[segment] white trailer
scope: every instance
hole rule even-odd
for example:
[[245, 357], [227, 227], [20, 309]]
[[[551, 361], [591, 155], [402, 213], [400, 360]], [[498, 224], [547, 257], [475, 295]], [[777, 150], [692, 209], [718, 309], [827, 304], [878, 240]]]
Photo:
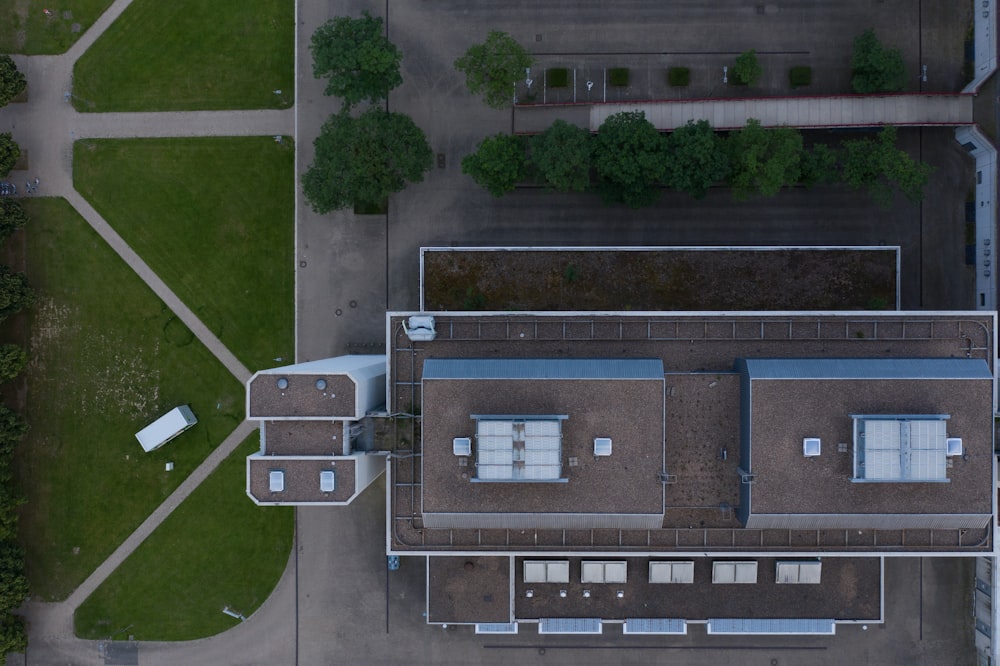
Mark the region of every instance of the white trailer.
[[150, 452], [159, 448], [197, 423], [197, 419], [188, 405], [182, 405], [171, 410], [141, 430], [135, 435], [145, 452]]

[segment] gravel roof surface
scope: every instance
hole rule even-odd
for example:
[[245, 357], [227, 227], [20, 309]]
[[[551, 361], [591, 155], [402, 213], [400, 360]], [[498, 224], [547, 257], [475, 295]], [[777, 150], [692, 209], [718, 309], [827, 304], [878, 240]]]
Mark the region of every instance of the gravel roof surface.
[[511, 621], [510, 612], [510, 557], [430, 557], [427, 562], [428, 572], [428, 622], [497, 622], [502, 623]]
[[[751, 469], [757, 477], [752, 489], [752, 511], [756, 513], [991, 513], [993, 434], [992, 380], [757, 380], [752, 381]], [[852, 483], [853, 421], [849, 414], [949, 414], [948, 435], [962, 437], [968, 460], [955, 456], [947, 473], [950, 483]], [[802, 455], [803, 437], [819, 437], [822, 441], [822, 455], [808, 458]], [[848, 443], [848, 453], [838, 453], [837, 443]]]
[[344, 423], [339, 421], [282, 421], [267, 421], [262, 423], [267, 454], [292, 456], [313, 455], [329, 456], [343, 454]]
[[[345, 375], [307, 374], [260, 374], [251, 381], [249, 386], [250, 400], [250, 418], [273, 417], [354, 417], [356, 408], [355, 397], [355, 382]], [[324, 380], [328, 383], [324, 390], [318, 390], [315, 383], [319, 380]], [[280, 389], [277, 384], [282, 377], [288, 381], [288, 386], [284, 389]]]
[[[262, 456], [249, 458], [250, 472], [250, 492], [260, 502], [346, 502], [355, 494], [355, 464], [353, 459], [332, 459], [307, 460], [283, 457]], [[281, 492], [272, 493], [269, 488], [269, 472], [275, 469], [285, 470], [285, 489]], [[335, 490], [328, 493], [320, 491], [320, 472], [324, 470], [335, 470]]]
[[[443, 380], [425, 380], [423, 410], [423, 512], [443, 512], [662, 513], [663, 490], [656, 474], [662, 469], [663, 443], [663, 380]], [[471, 482], [475, 473], [474, 456], [463, 467], [451, 449], [453, 437], [475, 437], [475, 424], [470, 414], [541, 414], [569, 416], [562, 423], [562, 476], [569, 482]], [[610, 457], [595, 458], [593, 452], [594, 437], [612, 437], [614, 451]], [[572, 457], [579, 462], [575, 467], [569, 463]]]

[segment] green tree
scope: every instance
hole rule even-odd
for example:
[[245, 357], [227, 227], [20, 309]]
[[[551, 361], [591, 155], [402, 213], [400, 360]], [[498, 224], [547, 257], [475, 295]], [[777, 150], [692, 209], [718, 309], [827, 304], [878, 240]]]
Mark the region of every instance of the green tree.
[[29, 587], [28, 582], [24, 574], [24, 551], [18, 543], [11, 539], [0, 541], [0, 611], [9, 611], [18, 608], [23, 602], [27, 596]]
[[401, 53], [384, 35], [382, 17], [372, 17], [366, 10], [361, 18], [337, 17], [326, 22], [313, 33], [310, 48], [313, 58], [313, 71], [315, 78], [328, 78], [325, 94], [340, 97], [345, 109], [364, 100], [375, 102], [386, 98], [391, 90], [402, 82], [399, 70]]
[[5, 177], [13, 168], [20, 157], [20, 149], [17, 143], [13, 141], [12, 133], [0, 133], [0, 177]]
[[869, 29], [854, 39], [851, 63], [852, 75], [852, 86], [855, 92], [865, 94], [884, 92], [894, 92], [903, 90], [905, 83], [905, 70], [901, 53], [898, 49], [886, 49], [877, 38], [873, 30]]
[[590, 188], [593, 147], [593, 141], [589, 130], [557, 119], [549, 128], [532, 138], [529, 163], [536, 171], [536, 176], [539, 182], [556, 191], [573, 191], [582, 192]]
[[729, 172], [729, 159], [725, 151], [724, 143], [705, 119], [695, 122], [690, 120], [685, 126], [678, 128], [667, 137], [666, 172], [666, 184], [670, 187], [687, 193], [697, 199], [702, 199], [713, 184], [725, 180]]
[[744, 52], [737, 57], [730, 73], [735, 83], [742, 85], [753, 85], [759, 80], [763, 72], [761, 65], [759, 63], [755, 50], [751, 50]]
[[24, 619], [16, 615], [8, 614], [5, 616], [0, 616], [0, 653], [5, 655], [12, 652], [23, 653], [27, 648], [27, 636]]
[[594, 151], [594, 166], [597, 172], [600, 190], [606, 203], [623, 203], [633, 208], [651, 205], [659, 198], [659, 184], [664, 180], [666, 141], [640, 110], [612, 114], [602, 123], [597, 135]]
[[818, 184], [829, 184], [839, 181], [839, 174], [837, 170], [838, 151], [825, 144], [814, 144], [811, 149], [803, 151], [801, 162], [801, 183], [809, 187]]
[[483, 140], [478, 146], [476, 152], [465, 156], [462, 161], [462, 172], [472, 177], [475, 182], [489, 191], [495, 198], [515, 189], [516, 183], [525, 180], [527, 176], [525, 149], [525, 140], [519, 136], [504, 134], [497, 134]]
[[923, 189], [934, 169], [928, 165], [913, 159], [896, 145], [897, 136], [895, 127], [884, 127], [875, 138], [867, 138], [843, 141], [842, 179], [853, 189], [866, 189], [874, 201], [882, 207], [890, 207], [894, 190], [899, 190], [911, 201], [919, 201], [923, 196]]
[[454, 64], [456, 70], [465, 74], [467, 87], [471, 94], [483, 94], [485, 103], [492, 108], [500, 109], [512, 103], [515, 83], [525, 75], [525, 70], [531, 67], [533, 60], [530, 54], [510, 35], [501, 31], [491, 31], [484, 43], [471, 46]]
[[783, 186], [797, 183], [800, 177], [803, 146], [801, 133], [793, 128], [784, 127], [771, 129], [762, 128], [758, 119], [748, 119], [747, 124], [743, 129], [731, 133], [726, 143], [730, 161], [732, 193], [736, 199], [743, 200], [754, 193], [773, 197]]
[[9, 237], [12, 233], [26, 224], [28, 219], [27, 214], [22, 206], [17, 200], [11, 199], [0, 199], [0, 242]]
[[359, 204], [379, 204], [391, 194], [404, 188], [407, 182], [420, 182], [432, 165], [432, 153], [422, 130], [406, 115], [372, 108], [355, 118], [342, 113], [331, 116], [324, 125], [314, 143], [315, 155], [313, 162], [303, 176], [303, 192], [316, 213], [325, 213]]
[[0, 107], [5, 106], [25, 89], [27, 84], [25, 77], [18, 69], [12, 59], [9, 55], [0, 55]]
[[[0, 405], [0, 468], [8, 468], [15, 447], [23, 440], [29, 428], [24, 417], [4, 405]], [[2, 513], [2, 505], [0, 505], [0, 513]]]
[[22, 347], [15, 344], [4, 344], [0, 346], [0, 383], [5, 383], [10, 381], [16, 377], [25, 367], [27, 363], [27, 351]]
[[0, 265], [0, 321], [33, 304], [35, 296], [27, 282], [26, 276], [22, 273], [15, 273], [7, 265]]

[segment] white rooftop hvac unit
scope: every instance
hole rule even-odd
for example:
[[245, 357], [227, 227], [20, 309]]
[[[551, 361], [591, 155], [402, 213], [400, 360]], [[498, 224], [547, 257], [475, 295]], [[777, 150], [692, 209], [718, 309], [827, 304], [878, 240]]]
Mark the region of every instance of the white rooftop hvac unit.
[[434, 317], [427, 315], [415, 315], [409, 317], [407, 322], [402, 323], [404, 330], [411, 341], [432, 341], [436, 338], [435, 323]]
[[457, 456], [471, 456], [471, 439], [463, 437], [462, 438], [453, 438], [453, 454]]
[[270, 470], [269, 475], [269, 488], [270, 492], [284, 492], [284, 470]]
[[821, 455], [821, 440], [818, 438], [803, 438], [803, 455], [806, 457], [816, 457]]
[[946, 438], [946, 455], [950, 457], [953, 456], [961, 456], [963, 453], [963, 440], [960, 438]]
[[610, 456], [612, 453], [612, 438], [594, 438], [594, 455], [598, 457]]

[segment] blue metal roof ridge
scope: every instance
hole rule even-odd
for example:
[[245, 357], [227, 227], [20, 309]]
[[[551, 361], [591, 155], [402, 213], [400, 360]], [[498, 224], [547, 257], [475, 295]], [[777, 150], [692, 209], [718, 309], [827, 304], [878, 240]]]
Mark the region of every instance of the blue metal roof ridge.
[[553, 380], [568, 379], [655, 379], [662, 380], [664, 375], [662, 359], [515, 359], [499, 358], [441, 359], [425, 359], [423, 370], [423, 379], [545, 379]]
[[748, 358], [739, 360], [739, 364], [744, 364], [750, 379], [974, 379], [993, 379], [988, 363], [981, 359], [959, 358], [824, 358]]

